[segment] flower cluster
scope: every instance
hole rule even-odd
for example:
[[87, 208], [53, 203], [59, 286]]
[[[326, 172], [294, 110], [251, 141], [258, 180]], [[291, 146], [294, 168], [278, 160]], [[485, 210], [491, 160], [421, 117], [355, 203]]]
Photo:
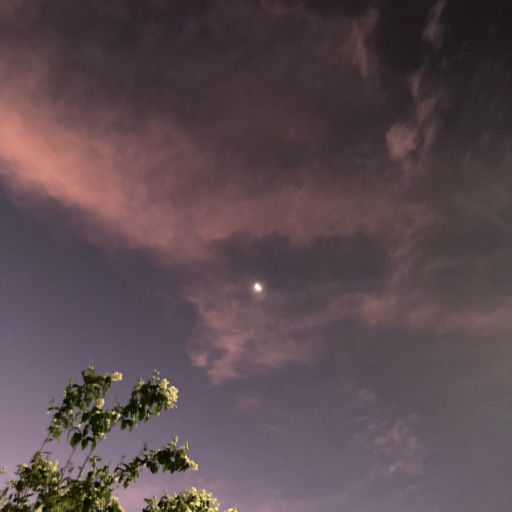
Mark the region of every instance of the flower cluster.
[[[218, 500], [205, 490], [199, 491], [194, 487], [189, 487], [179, 494], [175, 493], [171, 496], [165, 492], [159, 500], [155, 497], [145, 500], [148, 505], [142, 512], [218, 512], [219, 508]], [[231, 508], [225, 512], [237, 512], [237, 508]]]
[[162, 392], [165, 397], [166, 405], [169, 408], [173, 407], [176, 403], [178, 398], [178, 390], [175, 386], [170, 386], [167, 379], [162, 379], [158, 385]]

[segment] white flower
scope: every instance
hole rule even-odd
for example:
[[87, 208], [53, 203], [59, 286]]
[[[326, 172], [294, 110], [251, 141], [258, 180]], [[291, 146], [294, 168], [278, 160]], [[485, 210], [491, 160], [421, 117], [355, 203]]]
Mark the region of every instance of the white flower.
[[[196, 463], [186, 456], [187, 461], [190, 469], [194, 471], [198, 470], [198, 464]], [[182, 447], [186, 450], [188, 450], [188, 445], [187, 443]]]
[[120, 372], [116, 372], [111, 375], [112, 382], [113, 381], [121, 381], [122, 379], [122, 374]]
[[100, 409], [103, 407], [105, 402], [104, 399], [100, 399], [102, 398], [98, 399], [97, 399], [95, 403], [95, 406]]

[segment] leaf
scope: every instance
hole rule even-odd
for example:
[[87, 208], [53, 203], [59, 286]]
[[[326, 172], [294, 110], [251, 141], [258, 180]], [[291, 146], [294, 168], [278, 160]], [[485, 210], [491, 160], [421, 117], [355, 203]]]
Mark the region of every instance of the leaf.
[[[80, 432], [75, 432], [71, 438], [70, 443], [71, 447], [75, 448], [74, 447], [82, 440], [82, 433]], [[82, 447], [83, 449], [83, 446]]]

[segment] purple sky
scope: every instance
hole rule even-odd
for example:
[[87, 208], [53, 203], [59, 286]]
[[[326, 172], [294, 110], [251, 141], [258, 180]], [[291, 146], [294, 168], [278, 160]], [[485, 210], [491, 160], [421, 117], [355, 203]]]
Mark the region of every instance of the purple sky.
[[128, 512], [141, 509], [142, 497], [190, 485], [214, 491], [225, 508], [236, 505], [243, 512], [509, 512], [511, 507], [512, 443], [512, 9], [510, 2], [425, 1], [231, 0], [0, 0], [0, 466], [25, 462], [40, 445], [47, 422], [46, 406], [92, 357], [99, 371], [124, 373], [119, 396], [157, 367], [180, 391], [179, 408], [131, 435], [115, 435], [105, 446], [105, 455], [134, 454], [146, 440], [154, 447], [175, 437], [189, 441], [200, 471], [181, 477], [142, 477], [135, 489], [122, 497]]

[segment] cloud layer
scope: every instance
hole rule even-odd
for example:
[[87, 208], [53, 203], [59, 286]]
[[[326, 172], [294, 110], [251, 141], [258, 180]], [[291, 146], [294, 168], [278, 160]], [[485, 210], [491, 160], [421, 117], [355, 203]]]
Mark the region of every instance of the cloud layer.
[[[187, 276], [182, 296], [196, 307], [199, 320], [187, 350], [195, 364], [206, 369], [213, 383], [290, 363], [310, 363], [321, 348], [324, 326], [352, 317], [369, 326], [400, 325], [409, 330], [468, 331], [488, 336], [512, 330], [512, 304], [505, 290], [492, 284], [499, 280], [510, 281], [507, 262], [511, 233], [506, 170], [512, 154], [488, 126], [487, 135], [466, 133], [467, 140], [480, 140], [468, 154], [466, 141], [447, 124], [460, 122], [454, 103], [460, 72], [457, 63], [439, 68], [436, 59], [453, 40], [443, 27], [445, 3], [440, 1], [423, 17], [417, 44], [427, 44], [419, 67], [400, 72], [383, 57], [386, 16], [375, 7], [330, 16], [295, 3], [223, 1], [178, 8], [152, 1], [142, 13], [134, 1], [107, 5], [89, 1], [66, 11], [62, 2], [46, 1], [35, 4], [4, 3], [0, 15], [2, 60], [0, 103], [0, 173], [16, 193], [50, 197], [82, 213], [96, 242], [109, 245], [114, 237], [129, 247], [144, 248], [170, 269], [180, 266]], [[265, 284], [261, 296], [251, 292], [254, 280]], [[491, 167], [488, 154], [499, 155]]]

